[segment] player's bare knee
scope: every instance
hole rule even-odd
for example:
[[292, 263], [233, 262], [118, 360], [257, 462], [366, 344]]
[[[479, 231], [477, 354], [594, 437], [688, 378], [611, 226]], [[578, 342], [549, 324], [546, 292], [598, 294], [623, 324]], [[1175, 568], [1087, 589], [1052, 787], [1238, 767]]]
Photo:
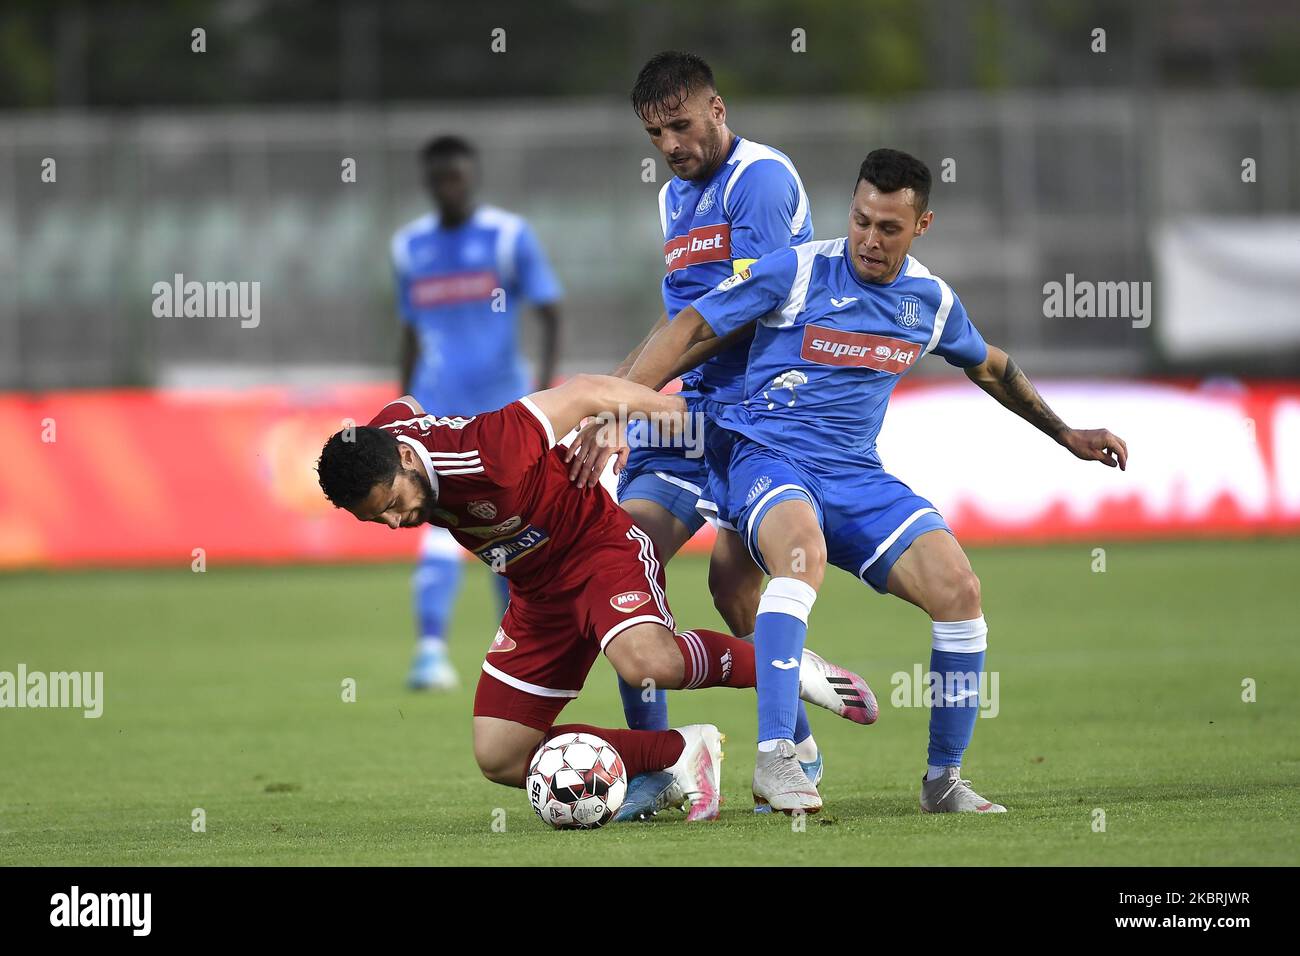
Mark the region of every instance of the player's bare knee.
[[820, 535], [800, 535], [765, 550], [763, 556], [773, 577], [795, 577], [818, 589], [823, 579], [827, 558], [825, 542]]
[[819, 589], [822, 582], [827, 561], [827, 554], [824, 539], [820, 536], [799, 539], [791, 548], [787, 568], [787, 575], [797, 578], [807, 583], [815, 589]]
[[489, 751], [480, 751], [476, 748], [475, 755], [476, 761], [483, 776], [491, 782], [512, 787], [519, 787], [523, 786], [524, 776], [523, 769], [518, 760], [508, 756]]
[[635, 687], [646, 686], [647, 681], [656, 686], [672, 688], [680, 678], [680, 674], [673, 675], [672, 661], [656, 647], [651, 646], [644, 642], [637, 642], [625, 647], [619, 648], [616, 655], [610, 656], [611, 661], [620, 677], [628, 684]]
[[951, 620], [971, 620], [981, 615], [981, 586], [977, 575], [969, 568], [954, 571], [950, 576], [948, 587], [948, 603], [950, 607]]

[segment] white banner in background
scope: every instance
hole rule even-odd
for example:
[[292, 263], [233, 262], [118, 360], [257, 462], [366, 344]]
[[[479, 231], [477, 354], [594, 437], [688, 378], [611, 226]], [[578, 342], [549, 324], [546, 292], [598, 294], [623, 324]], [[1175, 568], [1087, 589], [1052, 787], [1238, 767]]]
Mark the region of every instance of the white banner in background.
[[1264, 353], [1279, 349], [1300, 349], [1300, 217], [1187, 219], [1165, 224], [1155, 232], [1154, 247], [1157, 275], [1156, 298], [1159, 312], [1156, 324], [1160, 345], [1170, 358], [1193, 359]]
[[1126, 441], [1130, 455], [1126, 472], [1078, 459], [968, 383], [907, 389], [893, 399], [878, 446], [886, 468], [933, 502], [958, 531], [980, 538], [1042, 538], [1093, 531], [1144, 532], [1207, 532], [1300, 527], [1300, 390], [1233, 387], [1198, 389], [1162, 384], [1042, 384], [1042, 394], [1065, 421], [1079, 428], [1106, 427]]

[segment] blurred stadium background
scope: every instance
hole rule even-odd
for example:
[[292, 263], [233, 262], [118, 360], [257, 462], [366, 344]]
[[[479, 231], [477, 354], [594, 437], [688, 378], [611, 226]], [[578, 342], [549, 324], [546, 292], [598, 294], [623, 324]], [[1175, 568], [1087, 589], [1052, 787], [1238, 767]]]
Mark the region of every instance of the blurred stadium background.
[[[818, 237], [839, 235], [853, 172], [866, 150], [886, 143], [916, 152], [935, 169], [937, 225], [913, 252], [955, 287], [987, 338], [1008, 348], [1068, 417], [1113, 427], [1134, 447], [1134, 469], [1119, 482], [1074, 474], [1046, 443], [960, 383], [949, 392], [942, 363], [918, 369], [881, 441], [888, 464], [929, 490], [968, 536], [1049, 538], [1098, 532], [1208, 533], [1300, 529], [1300, 340], [1300, 19], [1288, 0], [1068, 3], [1015, 0], [842, 3], [502, 3], [452, 7], [418, 2], [193, 1], [165, 3], [8, 3], [0, 14], [0, 429], [7, 451], [0, 505], [0, 566], [184, 560], [194, 546], [240, 558], [326, 558], [410, 552], [333, 521], [305, 465], [324, 430], [391, 391], [399, 345], [387, 244], [393, 229], [428, 209], [416, 178], [415, 149], [435, 132], [460, 132], [484, 154], [484, 198], [531, 220], [566, 287], [562, 372], [608, 369], [660, 312], [656, 183], [643, 181], [642, 160], [655, 155], [625, 99], [642, 61], [658, 48], [689, 47], [712, 61], [735, 131], [789, 152], [807, 183]], [[261, 282], [261, 321], [153, 317], [151, 286], [178, 273], [191, 280]], [[1075, 281], [1152, 283], [1148, 319], [1047, 317], [1044, 285]], [[25, 481], [81, 473], [94, 517], [31, 501]], [[967, 448], [996, 447], [1022, 464], [1015, 474], [951, 475]], [[186, 488], [168, 519], [149, 517], [149, 502], [177, 480]], [[356, 159], [356, 183], [341, 182], [342, 159]], [[791, 52], [793, 29], [806, 30], [807, 53]], [[191, 52], [193, 28], [206, 30], [206, 53]], [[506, 29], [506, 52], [490, 50], [496, 27]], [[43, 181], [45, 159], [56, 160], [56, 182]], [[1221, 449], [1207, 467], [1202, 443]]]

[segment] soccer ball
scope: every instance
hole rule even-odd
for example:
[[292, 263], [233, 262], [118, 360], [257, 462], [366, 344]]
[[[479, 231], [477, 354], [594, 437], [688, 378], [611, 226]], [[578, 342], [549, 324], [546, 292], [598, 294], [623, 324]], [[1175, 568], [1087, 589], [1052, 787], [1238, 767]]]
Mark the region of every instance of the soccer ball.
[[621, 757], [611, 744], [596, 735], [584, 733], [567, 733], [548, 740], [535, 752], [530, 762], [526, 788], [532, 806], [542, 820], [557, 829], [593, 829], [605, 825], [622, 805], [627, 789], [626, 771]]

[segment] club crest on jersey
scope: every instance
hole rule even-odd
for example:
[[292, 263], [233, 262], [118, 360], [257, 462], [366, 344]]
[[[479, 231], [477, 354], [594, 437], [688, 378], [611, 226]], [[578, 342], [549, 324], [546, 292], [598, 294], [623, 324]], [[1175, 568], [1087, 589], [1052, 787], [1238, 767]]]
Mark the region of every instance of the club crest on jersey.
[[492, 502], [484, 500], [470, 501], [467, 505], [467, 511], [473, 516], [482, 520], [493, 520], [497, 515], [497, 510], [495, 506]]
[[905, 329], [914, 329], [920, 324], [921, 318], [920, 313], [921, 303], [919, 299], [910, 295], [905, 295], [900, 298], [894, 319], [899, 326]]
[[514, 650], [517, 646], [516, 642], [505, 634], [504, 630], [499, 628], [489, 648], [488, 653], [507, 652]]
[[758, 478], [751, 487], [747, 495], [746, 504], [752, 503], [755, 499], [771, 486], [772, 480], [770, 476], [765, 475]]
[[647, 592], [634, 590], [618, 594], [610, 599], [610, 604], [614, 609], [623, 613], [630, 613], [646, 604], [652, 599]]
[[697, 205], [695, 211], [695, 215], [698, 216], [705, 214], [713, 207], [718, 184], [714, 183], [707, 187]]

